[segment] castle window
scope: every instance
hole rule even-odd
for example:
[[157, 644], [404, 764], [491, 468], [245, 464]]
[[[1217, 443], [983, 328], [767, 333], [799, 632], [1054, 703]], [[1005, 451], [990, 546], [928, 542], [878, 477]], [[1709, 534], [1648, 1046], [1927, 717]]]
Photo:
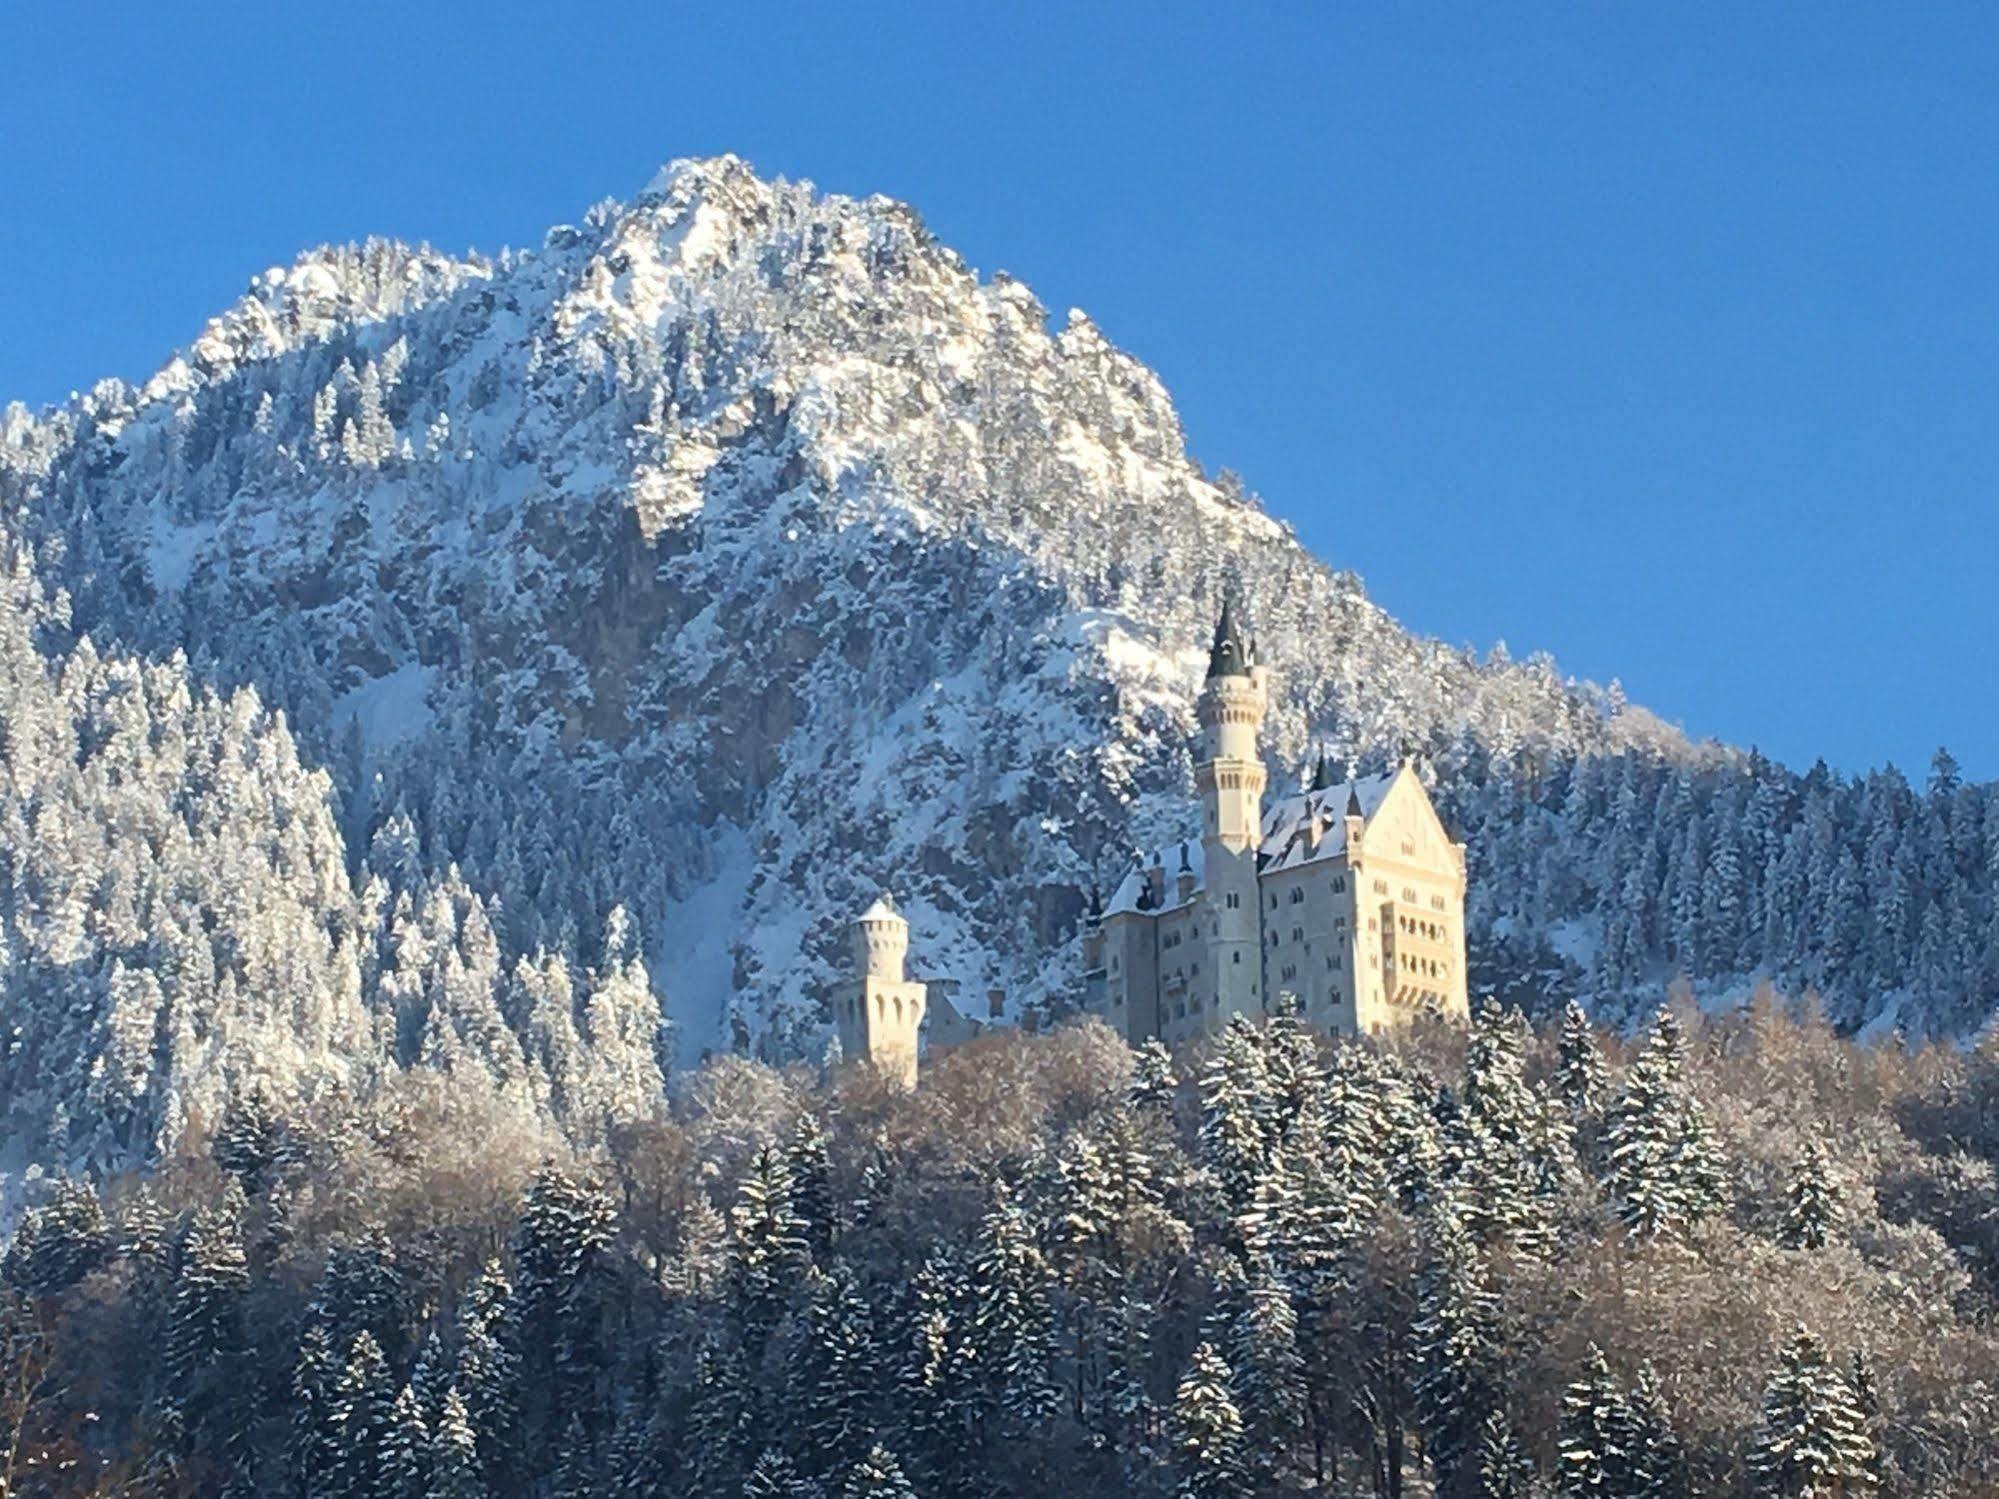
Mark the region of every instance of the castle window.
[[1297, 942], [1302, 941], [1303, 935], [1301, 926], [1292, 928], [1292, 941]]
[[1285, 965], [1282, 970], [1281, 977], [1284, 981], [1290, 981], [1295, 980], [1297, 971], [1295, 965]]
[[1388, 886], [1386, 880], [1376, 879], [1373, 883], [1374, 891], [1379, 894], [1388, 894]]
[[1337, 894], [1344, 893], [1346, 889], [1346, 883], [1344, 875], [1334, 877], [1331, 883], [1332, 891]]
[[1401, 850], [1404, 855], [1414, 855], [1415, 851], [1415, 846], [1413, 840], [1406, 839], [1402, 841]]
[[1341, 961], [1340, 954], [1335, 953], [1328, 955], [1327, 962], [1327, 967], [1329, 971], [1338, 971], [1341, 965]]
[[1412, 904], [1417, 900], [1417, 892], [1411, 887], [1404, 887], [1402, 894], [1404, 900]]
[[1305, 894], [1304, 888], [1301, 886], [1292, 888], [1289, 898], [1292, 904], [1298, 904], [1303, 902]]
[[1441, 911], [1446, 910], [1446, 902], [1444, 897], [1440, 895], [1433, 895], [1431, 898], [1431, 904], [1434, 909]]
[[1235, 964], [1239, 965], [1241, 961], [1241, 954], [1238, 949], [1232, 953], [1232, 959]]
[[1226, 896], [1226, 905], [1228, 909], [1240, 909], [1240, 896], [1238, 892], [1229, 892]]
[[1273, 891], [1269, 898], [1269, 905], [1270, 909], [1275, 910], [1277, 905], [1277, 896]]

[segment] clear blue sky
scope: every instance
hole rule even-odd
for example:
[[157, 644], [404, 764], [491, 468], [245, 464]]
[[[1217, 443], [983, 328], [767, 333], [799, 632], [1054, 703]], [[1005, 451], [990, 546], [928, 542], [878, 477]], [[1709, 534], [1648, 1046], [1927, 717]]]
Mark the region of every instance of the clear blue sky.
[[1916, 776], [1942, 741], [1977, 775], [1999, 776], [1999, 676], [1992, 640], [1999, 558], [1999, 13], [1990, 4], [1349, 4], [1314, 6], [680, 6], [599, 2], [586, 6], [27, 6], [9, 16], [0, 64], [0, 396], [43, 404], [103, 374], [144, 375], [260, 270], [316, 242], [385, 233], [456, 249], [530, 243], [601, 196], [631, 194], [669, 157], [735, 150], [763, 171], [907, 199], [977, 267], [1019, 275], [1058, 313], [1074, 304], [1163, 374], [1203, 461], [1235, 469], [1323, 555], [1354, 570], [1407, 623], [1455, 642], [1543, 649], [1701, 733], [1853, 769], [1892, 758]]

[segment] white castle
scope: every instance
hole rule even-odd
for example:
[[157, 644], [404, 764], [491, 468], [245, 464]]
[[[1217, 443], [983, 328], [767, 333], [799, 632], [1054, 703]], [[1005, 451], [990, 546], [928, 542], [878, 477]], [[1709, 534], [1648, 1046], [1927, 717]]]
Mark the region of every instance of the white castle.
[[[1322, 756], [1308, 788], [1264, 807], [1266, 776], [1257, 741], [1268, 703], [1268, 674], [1230, 605], [1224, 604], [1197, 709], [1206, 751], [1196, 774], [1204, 815], [1201, 835], [1141, 856], [1084, 932], [1085, 1004], [1133, 1044], [1154, 1038], [1171, 1045], [1215, 1034], [1237, 1015], [1256, 1017], [1290, 1006], [1330, 1034], [1365, 1035], [1421, 1015], [1463, 1019], [1468, 1015], [1464, 928], [1465, 848], [1448, 835], [1418, 777], [1407, 764], [1389, 774], [1334, 783]], [[835, 998], [842, 1049], [914, 1085], [927, 986], [904, 977], [908, 927], [884, 897], [856, 923], [858, 977]], [[930, 1044], [952, 1044], [982, 1029], [940, 995]]]

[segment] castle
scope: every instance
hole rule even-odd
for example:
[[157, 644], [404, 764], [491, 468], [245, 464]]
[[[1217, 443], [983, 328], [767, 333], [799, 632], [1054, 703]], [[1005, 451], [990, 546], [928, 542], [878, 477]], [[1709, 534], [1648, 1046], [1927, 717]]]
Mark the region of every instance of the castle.
[[[1371, 1034], [1420, 1014], [1463, 1019], [1468, 1013], [1464, 928], [1465, 850], [1446, 833], [1420, 781], [1408, 764], [1391, 773], [1334, 784], [1323, 756], [1307, 789], [1264, 806], [1266, 775], [1257, 740], [1268, 705], [1268, 674], [1230, 604], [1223, 605], [1197, 710], [1205, 751], [1196, 776], [1204, 816], [1201, 834], [1141, 857], [1085, 929], [1085, 1004], [1133, 1044], [1154, 1038], [1171, 1045], [1215, 1034], [1235, 1015], [1260, 1016], [1287, 1004], [1330, 1034]], [[856, 923], [857, 978], [834, 999], [844, 1054], [867, 1058], [913, 1086], [927, 987], [904, 976], [908, 927], [884, 898]], [[953, 1043], [983, 1028], [944, 1001], [933, 1016], [932, 1045]]]

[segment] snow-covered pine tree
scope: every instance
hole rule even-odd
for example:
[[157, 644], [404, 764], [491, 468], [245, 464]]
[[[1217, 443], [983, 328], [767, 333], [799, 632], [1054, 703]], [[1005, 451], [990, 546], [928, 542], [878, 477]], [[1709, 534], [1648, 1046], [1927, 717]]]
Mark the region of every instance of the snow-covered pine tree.
[[1450, 1198], [1435, 1202], [1423, 1221], [1424, 1261], [1417, 1288], [1417, 1316], [1413, 1329], [1415, 1372], [1413, 1392], [1418, 1420], [1441, 1493], [1468, 1493], [1475, 1482], [1479, 1433], [1488, 1415], [1499, 1407], [1502, 1388], [1496, 1300], [1486, 1282], [1477, 1247]]
[[1201, 1082], [1201, 1117], [1199, 1137], [1202, 1160], [1215, 1177], [1235, 1213], [1247, 1210], [1269, 1163], [1274, 1107], [1264, 1052], [1253, 1028], [1238, 1015], [1224, 1030]]
[[799, 1474], [789, 1457], [775, 1448], [764, 1450], [744, 1479], [741, 1499], [811, 1499], [815, 1491], [814, 1486]]
[[53, 1296], [69, 1289], [111, 1259], [113, 1238], [94, 1184], [89, 1179], [59, 1178], [44, 1202], [27, 1210], [0, 1265], [0, 1280], [33, 1296]]
[[737, 1200], [729, 1215], [728, 1283], [735, 1316], [753, 1348], [760, 1346], [801, 1287], [810, 1258], [806, 1224], [794, 1208], [792, 1177], [784, 1155], [766, 1144], [753, 1156], [739, 1184]]
[[501, 1261], [490, 1258], [464, 1294], [459, 1307], [459, 1335], [455, 1387], [464, 1400], [477, 1444], [482, 1483], [494, 1493], [510, 1493], [518, 1482], [522, 1459], [519, 1411], [521, 1407], [519, 1329], [512, 1288]]
[[1232, 1374], [1231, 1393], [1242, 1419], [1245, 1457], [1254, 1492], [1277, 1492], [1287, 1470], [1291, 1454], [1303, 1433], [1305, 1416], [1305, 1362], [1298, 1349], [1297, 1322], [1290, 1288], [1278, 1277], [1268, 1260], [1253, 1261], [1227, 1328], [1223, 1351]]
[[363, 1331], [354, 1338], [344, 1365], [335, 1381], [327, 1412], [332, 1460], [326, 1470], [325, 1499], [373, 1499], [381, 1479], [392, 1430], [392, 1415], [396, 1397], [387, 1363], [373, 1334]]
[[427, 1462], [431, 1487], [426, 1499], [480, 1499], [488, 1492], [481, 1470], [477, 1436], [468, 1405], [455, 1386], [446, 1390], [440, 1403], [438, 1416], [430, 1431]]
[[1495, 1408], [1487, 1413], [1479, 1428], [1476, 1449], [1476, 1494], [1479, 1499], [1533, 1499], [1536, 1492], [1536, 1474], [1532, 1461], [1522, 1447], [1503, 1409]]
[[1579, 1003], [1571, 999], [1564, 1009], [1558, 1045], [1558, 1057], [1554, 1080], [1557, 1094], [1575, 1115], [1583, 1119], [1593, 1119], [1602, 1109], [1608, 1084], [1608, 1075], [1596, 1029]]
[[1178, 1076], [1171, 1052], [1156, 1038], [1146, 1038], [1135, 1050], [1132, 1080], [1128, 1096], [1133, 1108], [1163, 1117], [1170, 1116], [1178, 1090]]
[[1838, 1189], [1833, 1179], [1830, 1156], [1818, 1138], [1808, 1140], [1787, 1182], [1779, 1238], [1786, 1248], [1815, 1249], [1823, 1247], [1842, 1219]]
[[418, 1398], [411, 1385], [405, 1384], [392, 1402], [378, 1455], [377, 1475], [372, 1493], [376, 1499], [432, 1499], [430, 1455], [431, 1437]]
[[616, 1290], [611, 1252], [618, 1230], [617, 1206], [607, 1188], [547, 1164], [529, 1182], [514, 1236], [519, 1342], [523, 1362], [522, 1409], [531, 1458], [576, 1417], [592, 1440], [609, 1411], [607, 1382], [614, 1362], [608, 1319]]
[[1628, 1398], [1612, 1376], [1602, 1352], [1592, 1344], [1576, 1377], [1565, 1389], [1560, 1406], [1557, 1435], [1557, 1490], [1566, 1499], [1628, 1499], [1627, 1483], [1631, 1470], [1630, 1444], [1633, 1419]]
[[914, 1499], [913, 1491], [895, 1456], [877, 1442], [846, 1474], [839, 1491], [839, 1499]]
[[1780, 1352], [1778, 1364], [1764, 1393], [1762, 1426], [1748, 1457], [1756, 1492], [1777, 1499], [1846, 1499], [1872, 1491], [1875, 1485], [1872, 1464], [1875, 1452], [1863, 1415], [1844, 1376], [1829, 1359], [1816, 1339], [1801, 1327]]
[[1171, 1435], [1177, 1499], [1240, 1499], [1251, 1492], [1245, 1449], [1244, 1423], [1230, 1392], [1232, 1372], [1214, 1345], [1204, 1342], [1195, 1349], [1176, 1391], [1171, 1418]]
[[1032, 1429], [1047, 1419], [1059, 1407], [1059, 1396], [1050, 1376], [1053, 1359], [1051, 1312], [1048, 1297], [1048, 1269], [1023, 1211], [1003, 1182], [995, 1184], [992, 1201], [979, 1226], [969, 1277], [974, 1300], [967, 1340], [981, 1378], [988, 1417], [1003, 1416], [1009, 1422]]
[[195, 1445], [239, 1450], [246, 1435], [242, 1404], [251, 1392], [242, 1386], [243, 1368], [250, 1352], [244, 1305], [249, 1285], [248, 1263], [243, 1244], [243, 1198], [239, 1187], [229, 1180], [220, 1203], [195, 1212], [181, 1249], [172, 1301], [165, 1360], [171, 1395], [183, 1433]]
[[786, 1164], [791, 1177], [793, 1210], [802, 1225], [803, 1237], [813, 1263], [823, 1270], [830, 1264], [839, 1229], [826, 1133], [816, 1114], [808, 1109], [801, 1112], [786, 1150]]
[[1608, 1185], [1621, 1220], [1637, 1234], [1652, 1235], [1679, 1232], [1721, 1207], [1721, 1172], [1704, 1113], [1682, 1076], [1683, 1043], [1678, 1022], [1669, 1009], [1660, 1009], [1647, 1043], [1627, 1072], [1622, 1092], [1612, 1107], [1604, 1130]]

